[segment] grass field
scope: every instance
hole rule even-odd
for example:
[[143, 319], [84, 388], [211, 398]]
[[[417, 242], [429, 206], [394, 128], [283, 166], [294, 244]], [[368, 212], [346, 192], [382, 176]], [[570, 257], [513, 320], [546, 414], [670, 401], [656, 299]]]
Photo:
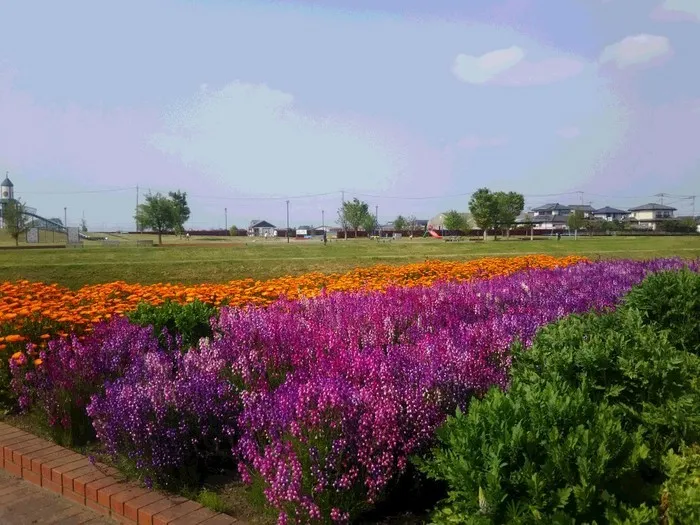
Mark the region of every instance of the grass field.
[[555, 255], [578, 254], [594, 258], [644, 258], [678, 256], [690, 258], [700, 257], [700, 236], [674, 237], [587, 237], [554, 239], [542, 238], [533, 241], [517, 239], [481, 242], [470, 241], [450, 243], [434, 239], [408, 239], [382, 243], [365, 239], [353, 240], [333, 240], [326, 246], [317, 240], [287, 242], [283, 239], [255, 242], [247, 238], [225, 238], [219, 239], [193, 238], [189, 241], [167, 238], [163, 247], [136, 247], [134, 236], [128, 236], [118, 247], [107, 247], [98, 242], [86, 242], [83, 248], [39, 249], [35, 250], [13, 249], [0, 250], [1, 279], [5, 281], [24, 279], [56, 283], [73, 288], [85, 285], [118, 280], [148, 284], [161, 282], [182, 283], [222, 282], [246, 278], [262, 279], [318, 271], [329, 273], [346, 271], [356, 267], [378, 264], [402, 264], [430, 259], [465, 259], [489, 256], [506, 256], [543, 253]]

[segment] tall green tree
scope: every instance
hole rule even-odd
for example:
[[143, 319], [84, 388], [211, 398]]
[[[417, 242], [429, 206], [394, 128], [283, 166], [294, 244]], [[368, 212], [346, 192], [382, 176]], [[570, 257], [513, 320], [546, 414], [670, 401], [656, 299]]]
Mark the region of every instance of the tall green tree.
[[174, 229], [179, 236], [184, 232], [184, 224], [190, 217], [190, 209], [187, 202], [187, 193], [179, 190], [175, 192], [169, 192], [169, 196], [173, 203], [176, 213], [176, 222]]
[[465, 218], [462, 214], [457, 211], [453, 209], [454, 210], [450, 210], [444, 214], [443, 225], [446, 230], [451, 231], [464, 231], [467, 226], [467, 222]]
[[338, 211], [338, 223], [346, 228], [349, 226], [354, 230], [356, 238], [359, 229], [363, 224], [363, 222], [369, 214], [369, 206], [366, 202], [360, 201], [356, 198], [351, 201], [345, 201]]
[[407, 229], [408, 225], [407, 219], [402, 216], [402, 215], [398, 215], [394, 221], [394, 229], [399, 232]]
[[367, 233], [368, 237], [372, 235], [378, 228], [378, 223], [375, 216], [369, 213], [367, 213], [364, 218], [361, 225]]
[[20, 200], [10, 200], [5, 202], [2, 209], [3, 213], [3, 224], [4, 228], [15, 241], [17, 247], [18, 246], [19, 240], [19, 236], [27, 230], [28, 226], [28, 222], [25, 213], [25, 206]]
[[508, 237], [510, 234], [510, 228], [515, 222], [517, 217], [524, 210], [524, 196], [516, 192], [497, 192], [495, 194], [498, 205], [498, 214], [497, 223], [505, 232]]
[[578, 232], [585, 224], [585, 218], [583, 212], [580, 210], [575, 210], [567, 217], [567, 225], [570, 230], [574, 231], [576, 237]]
[[[474, 220], [478, 227], [484, 230], [484, 239], [486, 239], [488, 230], [492, 229], [496, 230], [499, 226], [505, 229], [510, 227], [524, 208], [524, 196], [515, 192], [492, 192], [487, 188], [481, 188], [472, 195], [469, 204], [469, 208]], [[494, 230], [494, 239], [498, 233]]]
[[149, 193], [145, 198], [146, 202], [140, 205], [135, 218], [141, 228], [147, 228], [152, 230], [158, 234], [158, 243], [162, 245], [162, 234], [176, 228], [179, 223], [180, 217], [179, 212], [176, 208], [174, 201], [170, 198], [166, 197], [159, 193], [153, 194]]
[[499, 199], [497, 194], [493, 193], [487, 188], [479, 188], [472, 196], [469, 202], [469, 208], [475, 223], [484, 233], [484, 240], [486, 240], [488, 230], [495, 229], [499, 219]]

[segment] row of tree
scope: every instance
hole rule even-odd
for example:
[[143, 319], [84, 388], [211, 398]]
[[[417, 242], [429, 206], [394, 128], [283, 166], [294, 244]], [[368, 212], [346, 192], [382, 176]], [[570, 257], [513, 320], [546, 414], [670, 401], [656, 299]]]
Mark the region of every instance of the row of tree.
[[[484, 230], [484, 236], [489, 231], [501, 227], [507, 232], [524, 208], [524, 196], [515, 192], [492, 192], [486, 188], [481, 188], [474, 193], [469, 203], [469, 208], [473, 219], [478, 228]], [[368, 203], [359, 200], [355, 198], [351, 201], [345, 201], [338, 211], [338, 223], [345, 231], [349, 228], [354, 230], [356, 235], [360, 227], [369, 232], [374, 232], [378, 226], [376, 216], [371, 214]], [[444, 213], [443, 222], [444, 229], [452, 231], [466, 231], [470, 226], [465, 216], [454, 209]], [[416, 232], [419, 228], [415, 216], [406, 217], [399, 215], [394, 221], [394, 230]]]
[[[354, 198], [353, 200], [344, 202], [338, 210], [338, 217], [337, 222], [345, 232], [345, 236], [347, 239], [347, 229], [353, 229], [356, 238], [360, 227], [369, 234], [376, 231], [379, 226], [376, 215], [370, 213], [369, 204]], [[394, 230], [415, 232], [421, 229], [415, 216], [411, 215], [406, 217], [399, 215], [394, 221]]]

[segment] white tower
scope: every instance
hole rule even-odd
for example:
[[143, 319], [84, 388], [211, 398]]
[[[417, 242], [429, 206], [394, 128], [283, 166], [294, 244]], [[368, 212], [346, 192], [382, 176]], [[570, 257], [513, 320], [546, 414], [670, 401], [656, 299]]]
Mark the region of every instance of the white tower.
[[8, 174], [6, 172], [6, 177], [0, 185], [0, 199], [3, 201], [14, 200], [14, 185], [9, 178]]

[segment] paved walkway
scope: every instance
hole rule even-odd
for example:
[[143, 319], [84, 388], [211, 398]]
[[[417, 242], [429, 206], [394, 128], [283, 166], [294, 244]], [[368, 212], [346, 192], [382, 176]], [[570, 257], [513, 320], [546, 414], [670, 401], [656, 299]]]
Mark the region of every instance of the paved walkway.
[[61, 525], [114, 525], [115, 522], [92, 511], [81, 505], [76, 504], [60, 496], [14, 476], [0, 469], [0, 525], [42, 525], [46, 524]]

